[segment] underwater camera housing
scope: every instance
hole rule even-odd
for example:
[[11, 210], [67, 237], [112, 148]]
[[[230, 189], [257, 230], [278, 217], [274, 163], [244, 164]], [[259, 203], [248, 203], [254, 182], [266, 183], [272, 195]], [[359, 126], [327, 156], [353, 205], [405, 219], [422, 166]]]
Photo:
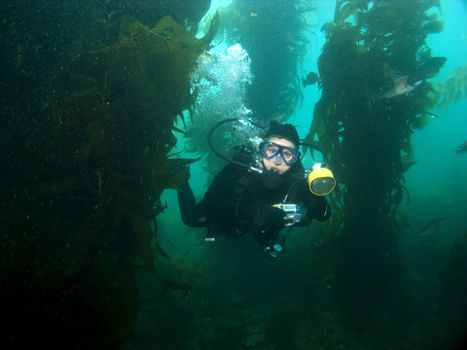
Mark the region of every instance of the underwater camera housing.
[[300, 222], [302, 217], [301, 211], [301, 207], [300, 206], [296, 204], [284, 203], [277, 203], [279, 204], [274, 204], [273, 207], [278, 208], [284, 211], [286, 215], [285, 215], [284, 219], [286, 223], [285, 222], [285, 227], [292, 226], [296, 223]]

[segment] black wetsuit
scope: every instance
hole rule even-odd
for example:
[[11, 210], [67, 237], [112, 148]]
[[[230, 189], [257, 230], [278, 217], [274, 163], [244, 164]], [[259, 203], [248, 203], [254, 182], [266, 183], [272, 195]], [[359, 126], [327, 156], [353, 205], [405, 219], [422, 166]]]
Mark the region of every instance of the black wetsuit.
[[256, 220], [250, 213], [259, 208], [270, 208], [273, 204], [280, 203], [289, 192], [287, 203], [299, 204], [302, 208], [302, 219], [296, 226], [309, 225], [313, 219], [323, 221], [330, 217], [330, 209], [325, 198], [313, 195], [309, 190], [303, 175], [303, 167], [299, 161], [283, 176], [283, 181], [276, 187], [272, 189], [268, 188], [264, 185], [260, 173], [250, 173], [247, 168], [229, 163], [218, 173], [209, 187], [202, 201], [196, 204], [195, 197], [188, 183], [179, 187], [178, 196], [182, 220], [186, 225], [196, 227], [207, 227], [209, 236], [214, 236], [222, 234], [233, 238], [238, 237], [246, 233], [252, 233], [257, 241], [261, 244], [265, 244], [276, 239], [282, 227], [276, 227], [271, 229]]

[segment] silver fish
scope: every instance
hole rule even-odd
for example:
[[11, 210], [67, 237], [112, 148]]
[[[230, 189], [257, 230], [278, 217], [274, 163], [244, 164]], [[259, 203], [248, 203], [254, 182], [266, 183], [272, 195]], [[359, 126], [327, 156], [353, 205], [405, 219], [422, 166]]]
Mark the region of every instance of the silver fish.
[[394, 80], [389, 86], [386, 90], [384, 90], [381, 96], [383, 98], [389, 99], [405, 94], [409, 93], [417, 88], [424, 80], [419, 80], [414, 82], [413, 84], [409, 84], [408, 81], [409, 75], [404, 75]]
[[445, 223], [447, 219], [443, 217], [436, 217], [430, 221], [418, 230], [415, 234], [415, 236], [420, 237], [425, 237], [429, 236], [433, 233], [439, 229], [439, 227]]
[[462, 154], [467, 152], [467, 141], [466, 141], [460, 145], [456, 148], [456, 153], [458, 154]]

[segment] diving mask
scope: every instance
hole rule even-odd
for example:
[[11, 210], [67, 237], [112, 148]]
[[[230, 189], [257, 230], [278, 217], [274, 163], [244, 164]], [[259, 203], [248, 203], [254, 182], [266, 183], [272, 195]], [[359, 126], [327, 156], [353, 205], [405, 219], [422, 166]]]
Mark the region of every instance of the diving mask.
[[261, 143], [259, 147], [261, 156], [266, 159], [270, 160], [274, 158], [275, 160], [280, 159], [286, 164], [290, 165], [298, 161], [300, 157], [300, 153], [297, 149], [280, 145], [269, 141]]
[[334, 190], [336, 183], [333, 173], [327, 168], [321, 166], [321, 163], [318, 163], [313, 166], [312, 171], [308, 175], [307, 180], [310, 191], [314, 194], [318, 196], [324, 196], [330, 193]]

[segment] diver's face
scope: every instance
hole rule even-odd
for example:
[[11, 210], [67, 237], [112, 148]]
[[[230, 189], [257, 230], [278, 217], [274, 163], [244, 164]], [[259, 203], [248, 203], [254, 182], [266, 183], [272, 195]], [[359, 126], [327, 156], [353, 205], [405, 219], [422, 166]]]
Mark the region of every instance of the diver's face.
[[[262, 162], [264, 166], [267, 170], [273, 170], [280, 174], [284, 174], [290, 169], [290, 165], [286, 164], [284, 160], [280, 154], [276, 154], [278, 155], [270, 159], [262, 158]], [[268, 141], [283, 147], [295, 149], [294, 144], [290, 141], [286, 139], [277, 137], [272, 137], [267, 140]]]

